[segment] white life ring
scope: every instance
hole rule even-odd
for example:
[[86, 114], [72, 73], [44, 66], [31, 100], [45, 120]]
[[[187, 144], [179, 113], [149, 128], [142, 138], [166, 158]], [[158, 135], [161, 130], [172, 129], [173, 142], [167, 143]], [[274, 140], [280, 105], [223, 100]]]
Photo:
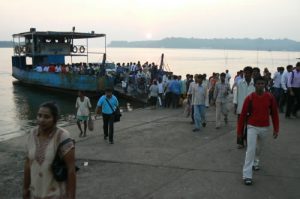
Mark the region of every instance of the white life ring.
[[80, 46], [79, 51], [80, 53], [84, 53], [85, 51], [85, 47], [84, 46]]
[[77, 46], [73, 46], [72, 51], [73, 53], [77, 53], [78, 49]]

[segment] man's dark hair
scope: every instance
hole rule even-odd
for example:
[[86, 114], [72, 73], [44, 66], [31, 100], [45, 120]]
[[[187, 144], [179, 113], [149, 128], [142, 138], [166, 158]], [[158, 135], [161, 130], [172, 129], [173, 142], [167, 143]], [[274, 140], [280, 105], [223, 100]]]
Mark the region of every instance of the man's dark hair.
[[260, 76], [256, 77], [254, 80], [254, 84], [255, 84], [259, 81], [264, 81], [265, 83], [265, 81], [264, 77]]
[[[286, 68], [287, 69], [293, 68], [293, 66], [291, 65], [287, 65]], [[298, 61], [298, 63], [299, 63], [299, 62]]]
[[296, 67], [300, 66], [300, 62], [297, 62], [296, 65]]
[[105, 92], [113, 92], [113, 89], [109, 87], [105, 89]]
[[222, 76], [226, 77], [226, 74], [222, 72], [220, 75], [222, 78]]
[[260, 68], [256, 67], [255, 68], [254, 66], [253, 71], [258, 71], [256, 72], [260, 73]]
[[253, 68], [250, 66], [246, 66], [243, 71], [244, 72], [248, 72], [252, 73], [253, 72]]

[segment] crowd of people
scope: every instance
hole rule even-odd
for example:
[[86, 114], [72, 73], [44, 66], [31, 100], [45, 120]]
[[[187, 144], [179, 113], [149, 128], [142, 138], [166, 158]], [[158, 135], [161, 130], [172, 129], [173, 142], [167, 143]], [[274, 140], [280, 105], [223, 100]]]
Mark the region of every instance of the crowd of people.
[[232, 87], [230, 85], [231, 76], [228, 70], [221, 73], [214, 73], [207, 79], [205, 74], [186, 75], [185, 81], [175, 75], [169, 75], [165, 81], [158, 80], [154, 79], [150, 88], [150, 102], [153, 107], [157, 106], [170, 107], [177, 108], [180, 101], [187, 100], [186, 111], [191, 117], [191, 123], [194, 124], [193, 132], [197, 132], [206, 126], [206, 111], [209, 106], [215, 106], [216, 113], [215, 120], [215, 126], [218, 130], [221, 126], [221, 116], [223, 115], [225, 125], [228, 122], [229, 106], [230, 101], [229, 94], [233, 94], [234, 113], [237, 114], [238, 119], [237, 128], [237, 142], [239, 150], [247, 146], [245, 161], [243, 169], [243, 180], [246, 185], [251, 185], [253, 175], [252, 170], [256, 171], [260, 169], [259, 162], [259, 157], [261, 149], [264, 144], [266, 135], [270, 124], [269, 118], [272, 117], [273, 131], [273, 136], [275, 140], [278, 136], [279, 130], [279, 112], [284, 113], [286, 119], [298, 118], [298, 112], [300, 108], [300, 62], [298, 62], [294, 68], [291, 64], [285, 67], [278, 67], [276, 72], [272, 75], [266, 67], [261, 75], [260, 68], [248, 66], [237, 72]]
[[[270, 73], [266, 68], [261, 75], [260, 69], [248, 66], [238, 72], [231, 88], [230, 83], [231, 76], [228, 70], [219, 74], [214, 72], [207, 80], [205, 74], [186, 75], [186, 79], [182, 81], [180, 76], [169, 74], [161, 74], [159, 70], [154, 69], [150, 76], [149, 99], [154, 109], [156, 106], [177, 108], [184, 97], [191, 116], [191, 121], [194, 125], [193, 132], [201, 131], [206, 125], [206, 109], [210, 106], [216, 105], [216, 129], [221, 128], [221, 116], [223, 115], [225, 125], [228, 121], [230, 93], [233, 93], [234, 111], [238, 116], [237, 129], [237, 143], [240, 148], [247, 146], [242, 175], [245, 185], [252, 185], [253, 171], [260, 170], [259, 159], [261, 148], [264, 144], [271, 118], [273, 126], [273, 136], [275, 140], [278, 136], [279, 130], [279, 112], [284, 112], [287, 119], [298, 118], [297, 112], [300, 108], [300, 61], [295, 66], [289, 65], [285, 68], [279, 66], [271, 79]], [[75, 171], [74, 142], [70, 141], [70, 133], [57, 126], [59, 114], [59, 109], [55, 103], [51, 102], [41, 104], [37, 114], [38, 126], [31, 130], [26, 141], [23, 194], [23, 198], [46, 198], [50, 197], [61, 198], [75, 198], [76, 176]], [[104, 141], [108, 139], [110, 144], [114, 144], [114, 113], [119, 105], [118, 99], [112, 93], [112, 88], [107, 88], [104, 95], [100, 97], [96, 107], [96, 114], [102, 113]], [[76, 101], [75, 106], [77, 110], [77, 122], [80, 132], [79, 136], [86, 136], [86, 121], [90, 115], [91, 103], [81, 90]], [[56, 153], [64, 160], [67, 170], [66, 179], [60, 182], [55, 179], [51, 169]], [[80, 126], [83, 121], [84, 129]]]
[[68, 73], [72, 73], [83, 75], [90, 75], [103, 76], [106, 74], [105, 67], [103, 64], [93, 63], [88, 63], [90, 64], [84, 63], [74, 63], [72, 64], [59, 64], [41, 65], [37, 65], [32, 68], [33, 71], [40, 72], [59, 73], [67, 74]]

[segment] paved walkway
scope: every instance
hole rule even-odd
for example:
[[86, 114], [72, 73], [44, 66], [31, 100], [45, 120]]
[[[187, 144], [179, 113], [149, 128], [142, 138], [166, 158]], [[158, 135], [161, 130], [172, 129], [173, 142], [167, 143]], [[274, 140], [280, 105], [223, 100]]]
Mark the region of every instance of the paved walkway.
[[[89, 132], [88, 137], [79, 139], [76, 125], [66, 127], [77, 140], [76, 149], [76, 158], [81, 168], [78, 173], [77, 184], [77, 198], [88, 199], [132, 198], [136, 199], [156, 198], [160, 199], [164, 198], [211, 199], [296, 199], [300, 199], [300, 140], [299, 119], [286, 120], [281, 116], [281, 133], [276, 141], [269, 134], [261, 159], [261, 170], [254, 173], [254, 185], [245, 187], [242, 180], [242, 167], [246, 150], [236, 148], [236, 137], [235, 130], [236, 120], [234, 115], [230, 115], [228, 125], [222, 124], [221, 129], [215, 129], [214, 109], [212, 106], [207, 113], [208, 123], [206, 128], [199, 132], [192, 132], [193, 127], [190, 123], [190, 119], [183, 116], [182, 109], [160, 109], [154, 110], [142, 109], [124, 113], [121, 121], [115, 125], [115, 145], [110, 145], [103, 140], [102, 127], [102, 120], [96, 120], [95, 131]], [[7, 148], [19, 150], [22, 137], [1, 144]], [[12, 160], [9, 151], [2, 151], [3, 156], [0, 160]], [[0, 183], [1, 190], [8, 184], [9, 180], [5, 180]], [[87, 166], [83, 166], [85, 162], [89, 162]], [[21, 171], [17, 172], [22, 175]]]

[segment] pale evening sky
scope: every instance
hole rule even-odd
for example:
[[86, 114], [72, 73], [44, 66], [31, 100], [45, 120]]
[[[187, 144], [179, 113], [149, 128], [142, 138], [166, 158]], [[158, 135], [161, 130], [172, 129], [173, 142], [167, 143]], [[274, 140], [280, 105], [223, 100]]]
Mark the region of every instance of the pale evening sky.
[[287, 38], [300, 41], [300, 0], [83, 0], [1, 0], [0, 15], [0, 40], [11, 40], [11, 34], [29, 31], [30, 27], [34, 27], [39, 31], [71, 31], [73, 26], [76, 26], [76, 31], [85, 32], [89, 32], [93, 30], [97, 33], [106, 33], [108, 41], [115, 40], [126, 40], [130, 41], [151, 39], [158, 40], [167, 37], [222, 38], [256, 38], [260, 37], [268, 39], [278, 39]]

